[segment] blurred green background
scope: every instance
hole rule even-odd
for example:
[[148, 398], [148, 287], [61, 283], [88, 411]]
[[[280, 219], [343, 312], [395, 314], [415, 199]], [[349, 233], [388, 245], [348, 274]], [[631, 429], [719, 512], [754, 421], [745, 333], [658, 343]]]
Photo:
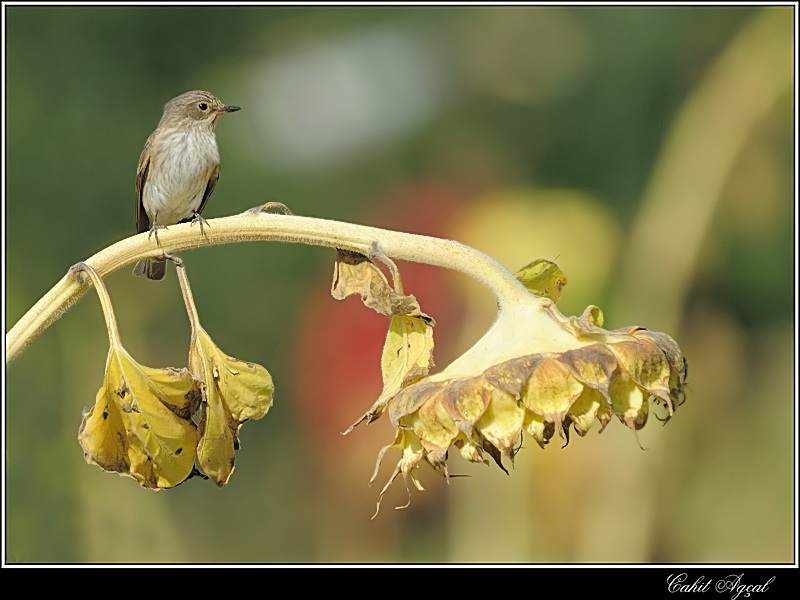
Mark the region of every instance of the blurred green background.
[[[528, 439], [510, 475], [452, 457], [450, 472], [472, 476], [446, 482], [425, 466], [409, 507], [400, 481], [391, 487], [375, 520], [371, 520], [378, 494], [397, 457], [389, 454], [372, 488], [367, 486], [378, 450], [394, 437], [385, 420], [340, 435], [381, 393], [379, 354], [387, 322], [352, 298], [340, 303], [330, 298], [331, 250], [285, 244], [238, 244], [183, 253], [203, 324], [223, 351], [268, 366], [277, 386], [275, 405], [265, 419], [244, 426], [236, 471], [224, 489], [194, 478], [174, 490], [155, 492], [86, 464], [76, 438], [82, 410], [93, 404], [109, 349], [99, 303], [91, 291], [5, 370], [6, 562], [767, 562], [794, 562], [795, 397], [793, 7], [527, 7], [507, 8], [47, 7], [6, 6], [6, 331], [75, 263], [135, 232], [133, 186], [138, 156], [166, 101], [189, 89], [206, 89], [243, 110], [222, 120], [216, 130], [222, 158], [222, 176], [204, 217], [231, 215], [271, 200], [285, 203], [297, 214], [358, 222], [458, 239], [494, 256], [513, 271], [537, 257], [556, 258], [570, 279], [559, 306], [568, 315], [595, 303], [604, 310], [608, 329], [636, 324], [666, 332], [678, 341], [690, 364], [687, 400], [665, 428], [653, 419], [639, 436], [645, 449], [618, 421], [561, 449], [557, 438], [544, 452]], [[185, 366], [189, 328], [173, 267], [162, 284], [132, 277], [128, 267], [106, 278], [126, 347], [138, 361], [151, 366]], [[475, 341], [492, 320], [493, 299], [462, 275], [401, 263], [405, 286], [437, 320], [435, 361], [443, 367]]]

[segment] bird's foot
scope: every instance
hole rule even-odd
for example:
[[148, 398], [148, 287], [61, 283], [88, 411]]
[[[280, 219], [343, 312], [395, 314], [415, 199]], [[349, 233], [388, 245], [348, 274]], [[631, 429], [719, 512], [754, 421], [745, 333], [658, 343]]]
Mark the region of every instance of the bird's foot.
[[160, 241], [158, 237], [158, 229], [167, 229], [167, 225], [158, 225], [153, 222], [148, 232], [148, 240], [153, 236], [155, 236], [155, 239], [158, 246], [161, 247]]
[[183, 267], [183, 261], [176, 255], [171, 254], [164, 252], [162, 258], [170, 261], [174, 263], [178, 267]]
[[199, 223], [201, 235], [204, 235], [204, 226], [211, 228], [208, 223], [199, 213], [195, 212], [190, 223], [193, 227], [195, 223]]

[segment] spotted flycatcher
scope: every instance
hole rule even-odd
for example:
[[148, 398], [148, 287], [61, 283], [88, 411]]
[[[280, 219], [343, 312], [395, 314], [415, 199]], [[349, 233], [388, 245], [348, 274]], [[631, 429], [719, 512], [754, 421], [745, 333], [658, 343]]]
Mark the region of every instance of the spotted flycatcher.
[[[238, 111], [239, 107], [226, 105], [207, 91], [190, 91], [171, 100], [165, 105], [163, 115], [157, 127], [147, 140], [139, 160], [136, 182], [136, 224], [138, 233], [149, 231], [154, 233], [158, 242], [157, 229], [178, 223], [200, 221], [201, 233], [204, 221], [200, 215], [214, 189], [220, 174], [220, 159], [214, 130], [217, 119], [224, 113]], [[167, 262], [163, 259], [139, 260], [132, 273], [137, 276], [144, 275], [153, 280], [164, 279]]]

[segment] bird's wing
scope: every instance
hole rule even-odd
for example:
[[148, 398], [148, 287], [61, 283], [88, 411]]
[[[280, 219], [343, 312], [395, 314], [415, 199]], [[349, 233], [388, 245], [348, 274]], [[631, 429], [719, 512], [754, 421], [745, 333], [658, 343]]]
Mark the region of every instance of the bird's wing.
[[148, 139], [140, 156], [137, 172], [135, 191], [135, 214], [137, 233], [141, 233], [149, 230], [151, 225], [150, 220], [143, 205], [142, 196], [150, 165], [150, 159], [151, 135]]
[[202, 212], [209, 199], [212, 194], [220, 175], [220, 169], [218, 163], [212, 171], [209, 177], [206, 188], [204, 193], [203, 198], [196, 212], [199, 214]]

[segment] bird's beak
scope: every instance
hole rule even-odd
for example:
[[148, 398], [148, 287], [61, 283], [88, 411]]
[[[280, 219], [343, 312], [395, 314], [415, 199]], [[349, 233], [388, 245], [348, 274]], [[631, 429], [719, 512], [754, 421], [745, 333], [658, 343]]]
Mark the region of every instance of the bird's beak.
[[223, 112], [232, 112], [239, 111], [241, 107], [235, 106], [224, 106], [222, 109]]

